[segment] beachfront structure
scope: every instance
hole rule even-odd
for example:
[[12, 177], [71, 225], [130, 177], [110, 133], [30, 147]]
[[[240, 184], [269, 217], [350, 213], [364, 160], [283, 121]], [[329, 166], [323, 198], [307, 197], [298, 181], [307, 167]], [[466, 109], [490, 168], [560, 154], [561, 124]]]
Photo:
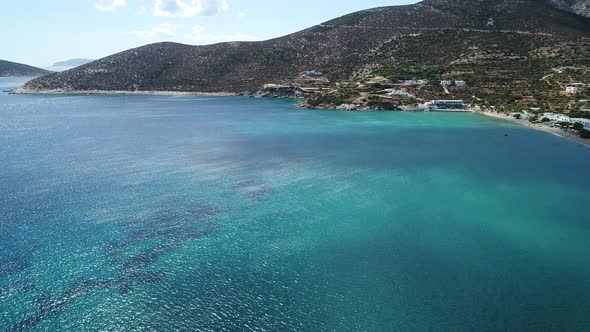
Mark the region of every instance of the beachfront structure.
[[578, 92], [578, 88], [573, 86], [568, 86], [570, 87], [566, 87], [566, 93], [571, 94], [577, 94]]
[[575, 123], [579, 123], [583, 125], [585, 129], [590, 130], [590, 119], [582, 118], [571, 118], [571, 122]]
[[550, 113], [544, 113], [542, 118], [546, 118], [550, 120], [550, 121], [559, 122], [571, 122], [571, 118], [568, 116], [562, 114]]
[[462, 100], [433, 100], [428, 104], [436, 108], [447, 109], [460, 109], [465, 107], [464, 101]]
[[510, 113], [510, 117], [511, 115], [512, 117], [524, 120], [529, 120], [530, 116], [528, 113], [512, 112], [514, 113]]
[[548, 119], [552, 122], [560, 122], [575, 123], [579, 123], [583, 125], [585, 129], [590, 129], [590, 119], [582, 118], [570, 118], [569, 116], [562, 114], [549, 113], [545, 113], [544, 112], [543, 117]]
[[466, 82], [464, 81], [455, 81], [455, 86], [460, 87], [464, 87], [466, 86]]
[[444, 80], [440, 82], [440, 85], [443, 86], [447, 87], [452, 85], [453, 83], [453, 82], [448, 80]]
[[411, 98], [412, 96], [410, 94], [400, 90], [393, 90], [386, 95], [393, 98]]

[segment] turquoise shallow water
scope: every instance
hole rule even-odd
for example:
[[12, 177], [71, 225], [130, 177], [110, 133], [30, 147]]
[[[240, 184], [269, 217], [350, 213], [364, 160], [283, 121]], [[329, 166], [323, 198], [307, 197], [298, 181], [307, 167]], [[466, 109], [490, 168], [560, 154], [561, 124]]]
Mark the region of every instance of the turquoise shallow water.
[[[474, 114], [360, 113], [307, 111], [295, 107], [291, 101], [253, 99], [157, 96], [0, 96], [0, 331], [542, 331], [590, 331], [590, 196], [590, 149], [557, 137]], [[16, 84], [15, 80], [0, 80], [2, 90]]]

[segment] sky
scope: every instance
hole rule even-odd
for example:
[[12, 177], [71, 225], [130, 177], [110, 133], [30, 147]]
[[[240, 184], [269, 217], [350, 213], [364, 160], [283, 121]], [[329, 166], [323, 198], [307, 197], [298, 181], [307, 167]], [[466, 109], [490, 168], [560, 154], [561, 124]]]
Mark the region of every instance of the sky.
[[0, 29], [2, 33], [2, 47], [0, 51], [0, 59], [24, 63], [45, 68], [56, 62], [76, 58], [96, 59], [131, 48], [155, 42], [170, 41], [199, 45], [238, 40], [245, 41], [268, 39], [295, 32], [354, 11], [381, 6], [412, 4], [418, 0], [301, 0], [293, 1], [249, 0], [18, 0], [0, 0]]

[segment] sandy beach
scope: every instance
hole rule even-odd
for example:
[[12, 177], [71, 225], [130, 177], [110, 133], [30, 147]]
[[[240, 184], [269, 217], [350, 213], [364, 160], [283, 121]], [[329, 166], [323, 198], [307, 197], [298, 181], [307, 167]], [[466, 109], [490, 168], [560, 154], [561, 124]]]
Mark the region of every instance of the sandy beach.
[[544, 131], [563, 138], [571, 140], [590, 148], [590, 139], [585, 139], [577, 135], [563, 130], [559, 128], [551, 127], [541, 124], [536, 123], [532, 123], [527, 120], [517, 119], [507, 114], [481, 111], [474, 112], [487, 116], [519, 124], [533, 129], [540, 130]]

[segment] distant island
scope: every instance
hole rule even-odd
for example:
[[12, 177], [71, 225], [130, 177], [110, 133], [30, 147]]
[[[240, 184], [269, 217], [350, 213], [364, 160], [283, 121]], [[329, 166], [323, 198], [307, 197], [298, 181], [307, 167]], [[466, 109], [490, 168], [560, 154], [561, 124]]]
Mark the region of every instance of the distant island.
[[59, 72], [72, 69], [92, 62], [94, 61], [93, 59], [75, 58], [71, 59], [54, 63], [51, 67], [47, 67], [46, 69], [57, 72]]
[[74, 58], [75, 59], [71, 59], [54, 63], [51, 67], [77, 67], [91, 62], [95, 60], [92, 59]]
[[50, 73], [50, 71], [43, 69], [19, 63], [2, 60], [0, 60], [0, 77], [35, 77], [43, 75]]

